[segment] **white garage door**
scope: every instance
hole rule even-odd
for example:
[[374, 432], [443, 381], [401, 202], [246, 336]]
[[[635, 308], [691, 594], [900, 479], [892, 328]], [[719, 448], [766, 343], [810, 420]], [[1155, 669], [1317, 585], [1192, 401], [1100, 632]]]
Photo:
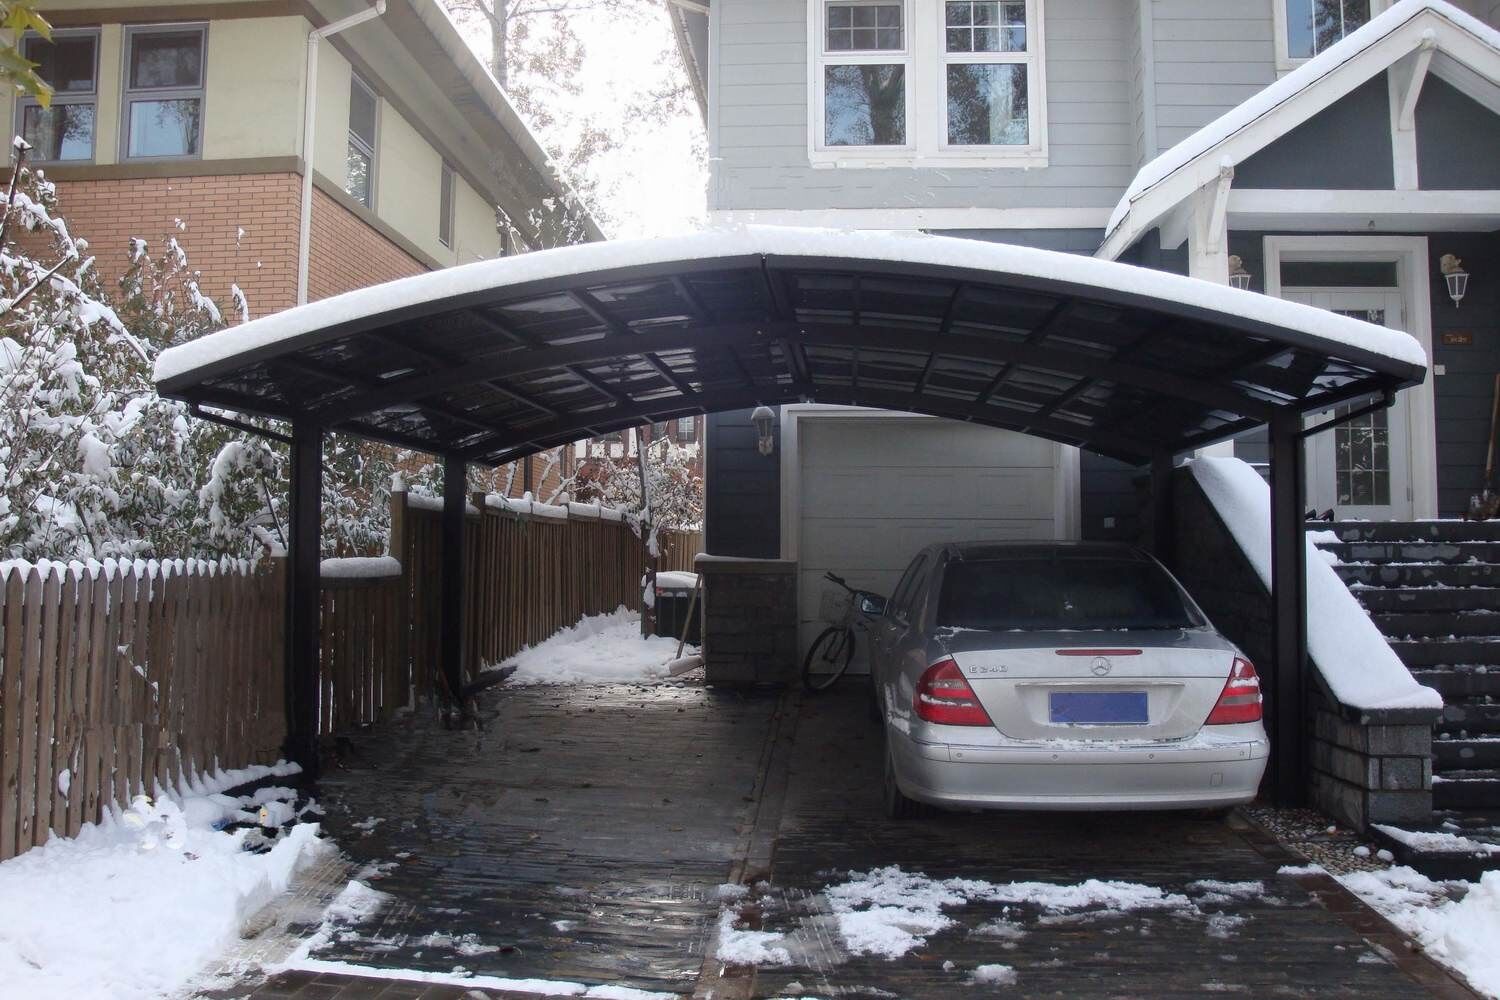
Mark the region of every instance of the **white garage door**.
[[817, 616], [825, 571], [832, 570], [855, 586], [889, 595], [914, 553], [929, 543], [948, 540], [1052, 539], [1062, 534], [1055, 522], [1058, 446], [1042, 439], [949, 421], [917, 418], [844, 419], [823, 417], [799, 420], [800, 507], [799, 530], [801, 648], [804, 652], [823, 625]]

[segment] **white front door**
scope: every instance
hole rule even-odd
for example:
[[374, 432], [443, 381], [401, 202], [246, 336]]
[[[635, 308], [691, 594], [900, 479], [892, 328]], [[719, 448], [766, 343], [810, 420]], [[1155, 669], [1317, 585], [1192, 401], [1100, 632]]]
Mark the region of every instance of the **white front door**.
[[[1310, 438], [1306, 452], [1308, 505], [1320, 514], [1331, 509], [1338, 519], [1375, 520], [1405, 520], [1413, 517], [1409, 393], [1398, 393], [1394, 407], [1367, 414]], [[1283, 288], [1283, 297], [1395, 329], [1405, 329], [1403, 294], [1396, 288]], [[1336, 409], [1309, 417], [1309, 423], [1320, 423], [1339, 413]], [[1341, 408], [1343, 413], [1365, 404], [1360, 403]]]

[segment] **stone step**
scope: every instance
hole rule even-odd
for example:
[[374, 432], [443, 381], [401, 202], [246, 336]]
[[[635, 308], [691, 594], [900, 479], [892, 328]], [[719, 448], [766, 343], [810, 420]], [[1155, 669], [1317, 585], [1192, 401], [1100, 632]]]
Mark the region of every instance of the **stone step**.
[[1457, 735], [1461, 733], [1478, 734], [1500, 734], [1500, 699], [1475, 699], [1456, 698], [1446, 699], [1440, 722], [1435, 727], [1435, 733]]
[[1333, 566], [1335, 572], [1348, 584], [1372, 588], [1414, 588], [1427, 587], [1466, 588], [1492, 588], [1500, 584], [1500, 564], [1486, 563], [1469, 563], [1454, 565], [1442, 563], [1421, 562], [1405, 564], [1346, 564]]
[[1430, 613], [1374, 613], [1371, 618], [1384, 635], [1392, 638], [1434, 636], [1500, 637], [1500, 613], [1477, 611], [1456, 611], [1449, 610]]
[[1490, 770], [1500, 769], [1500, 736], [1472, 736], [1468, 738], [1436, 738], [1433, 742], [1434, 771], [1447, 772], [1457, 770], [1484, 769]]
[[1441, 775], [1435, 775], [1433, 782], [1433, 802], [1436, 809], [1470, 810], [1475, 809], [1500, 809], [1500, 770], [1486, 769], [1451, 771]]
[[1342, 542], [1431, 542], [1500, 541], [1500, 520], [1477, 522], [1454, 520], [1406, 522], [1372, 521], [1364, 522], [1308, 522], [1306, 526], [1311, 531], [1332, 531]]
[[1412, 675], [1419, 683], [1437, 690], [1446, 702], [1491, 697], [1500, 699], [1500, 669], [1488, 669], [1482, 666], [1451, 666], [1419, 667], [1411, 670]]
[[1320, 549], [1334, 554], [1345, 563], [1386, 562], [1406, 563], [1417, 562], [1432, 562], [1448, 564], [1462, 564], [1474, 561], [1500, 564], [1500, 542], [1481, 541], [1477, 542], [1359, 542], [1316, 543]]
[[1430, 613], [1485, 610], [1500, 610], [1500, 588], [1489, 587], [1479, 588], [1402, 588], [1356, 587], [1353, 591], [1361, 604], [1372, 613], [1389, 612]]
[[1413, 668], [1444, 665], [1469, 665], [1500, 666], [1500, 641], [1492, 638], [1471, 638], [1461, 639], [1430, 638], [1415, 640], [1393, 640], [1388, 643], [1407, 666]]

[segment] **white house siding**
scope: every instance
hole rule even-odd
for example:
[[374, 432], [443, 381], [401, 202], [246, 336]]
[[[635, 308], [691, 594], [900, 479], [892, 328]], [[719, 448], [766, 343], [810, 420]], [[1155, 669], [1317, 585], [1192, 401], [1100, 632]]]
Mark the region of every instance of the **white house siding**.
[[909, 169], [813, 169], [809, 163], [807, 0], [718, 0], [713, 6], [718, 50], [713, 65], [717, 97], [711, 135], [714, 151], [710, 209], [721, 210], [954, 207], [1005, 208], [1111, 208], [1134, 173], [1136, 152], [1131, 93], [1133, 75], [1128, 38], [1133, 20], [1132, 4], [1119, 0], [1044, 0], [1050, 161], [1047, 167], [994, 169], [950, 166]]
[[1156, 150], [1165, 150], [1232, 108], [1240, 104], [1276, 79], [1272, 0], [1209, 0], [1142, 0], [1152, 4], [1150, 18], [1154, 40]]

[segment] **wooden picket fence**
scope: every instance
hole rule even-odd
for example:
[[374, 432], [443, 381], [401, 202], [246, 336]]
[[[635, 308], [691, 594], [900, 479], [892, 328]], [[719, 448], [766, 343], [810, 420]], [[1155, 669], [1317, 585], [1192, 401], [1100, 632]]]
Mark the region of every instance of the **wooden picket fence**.
[[659, 571], [680, 571], [695, 572], [695, 557], [703, 551], [703, 531], [682, 531], [670, 530], [658, 532], [658, 547], [660, 554], [657, 567]]
[[[46, 841], [50, 829], [71, 836], [108, 806], [215, 767], [275, 761], [285, 736], [284, 663], [285, 559], [273, 558], [255, 564], [164, 561], [93, 564], [7, 564], [0, 596], [0, 861]], [[476, 497], [467, 522], [465, 660], [469, 678], [587, 615], [625, 606], [638, 611], [647, 559], [643, 543], [616, 514], [577, 504], [563, 508]], [[379, 721], [434, 694], [440, 667], [441, 512], [400, 492], [392, 498], [391, 573], [325, 577], [322, 582], [320, 732], [331, 734]]]
[[283, 641], [283, 568], [278, 559], [253, 566], [240, 562], [137, 562], [10, 564], [5, 574], [0, 619], [0, 861], [46, 841], [50, 831], [73, 836], [109, 803], [122, 803], [218, 765], [275, 760], [284, 735]]

